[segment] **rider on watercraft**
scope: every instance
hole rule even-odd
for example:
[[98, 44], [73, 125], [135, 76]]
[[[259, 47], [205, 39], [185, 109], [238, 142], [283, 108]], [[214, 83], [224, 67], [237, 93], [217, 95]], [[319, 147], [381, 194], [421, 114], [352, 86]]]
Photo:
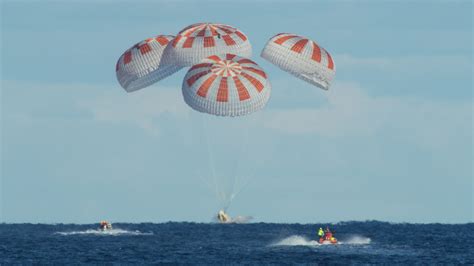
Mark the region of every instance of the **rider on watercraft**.
[[337, 243], [337, 239], [333, 236], [333, 234], [327, 226], [325, 232], [324, 230], [324, 234], [325, 235], [321, 236], [322, 227], [318, 232], [319, 237], [320, 235], [319, 243], [330, 243], [335, 244]]
[[324, 236], [324, 230], [320, 227], [318, 231], [318, 235], [320, 239], [321, 238]]

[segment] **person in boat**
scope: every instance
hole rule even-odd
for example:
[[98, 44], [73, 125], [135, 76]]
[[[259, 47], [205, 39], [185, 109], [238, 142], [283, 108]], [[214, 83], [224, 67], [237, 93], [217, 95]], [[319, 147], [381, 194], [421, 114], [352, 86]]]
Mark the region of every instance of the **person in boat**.
[[109, 222], [105, 221], [101, 221], [100, 224], [100, 229], [103, 230], [107, 230], [112, 229], [112, 225]]
[[333, 236], [333, 235], [329, 228], [327, 226], [325, 234], [325, 238], [326, 240], [330, 240]]
[[323, 229], [320, 227], [318, 231], [318, 235], [320, 239], [323, 239], [324, 238], [324, 234], [325, 234]]

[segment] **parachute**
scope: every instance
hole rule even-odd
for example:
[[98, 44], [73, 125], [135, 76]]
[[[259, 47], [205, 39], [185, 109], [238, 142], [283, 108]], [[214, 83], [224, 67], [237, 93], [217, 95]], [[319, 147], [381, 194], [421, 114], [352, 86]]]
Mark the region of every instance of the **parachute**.
[[329, 53], [315, 42], [304, 37], [293, 34], [285, 33], [281, 33], [274, 36], [268, 41], [261, 54], [262, 57], [277, 66], [283, 70], [288, 72], [299, 78], [319, 87], [325, 90], [328, 90], [335, 75], [336, 69], [335, 64]]
[[144, 40], [136, 44], [122, 54], [116, 64], [116, 72], [117, 78], [121, 86], [128, 92], [135, 91], [146, 87], [180, 70], [182, 68], [174, 64], [169, 64], [165, 65], [161, 63], [162, 56], [166, 46], [175, 37], [168, 35], [158, 35], [158, 36]]
[[183, 96], [185, 101], [189, 106], [198, 111], [214, 115], [223, 116], [238, 116], [250, 114], [263, 108], [270, 98], [271, 86], [266, 74], [256, 63], [249, 59], [230, 54], [227, 54], [221, 57], [214, 55], [207, 58], [190, 68], [183, 81], [182, 90]]
[[252, 49], [249, 41], [246, 35], [239, 30], [229, 25], [212, 23], [198, 23], [189, 26], [180, 31], [171, 44], [165, 49], [165, 62], [171, 62], [179, 66], [191, 66], [198, 63], [203, 59], [212, 55], [221, 55], [229, 53], [245, 57], [251, 57], [252, 53]]

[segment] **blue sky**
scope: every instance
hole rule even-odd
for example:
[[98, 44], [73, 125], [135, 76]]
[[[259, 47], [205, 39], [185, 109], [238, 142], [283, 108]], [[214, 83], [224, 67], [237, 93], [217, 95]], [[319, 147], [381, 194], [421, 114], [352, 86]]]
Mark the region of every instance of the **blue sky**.
[[[115, 62], [124, 51], [138, 41], [159, 34], [174, 34], [187, 25], [198, 22], [219, 22], [238, 27], [249, 36], [254, 52], [253, 59], [268, 72], [272, 85], [272, 96], [265, 110], [252, 118], [245, 154], [234, 145], [226, 151], [218, 147], [224, 139], [216, 139], [214, 155], [223, 158], [243, 156], [253, 176], [231, 204], [230, 215], [253, 215], [256, 221], [273, 222], [327, 222], [374, 219], [397, 222], [435, 222], [452, 223], [473, 221], [473, 104], [472, 92], [473, 60], [472, 1], [422, 1], [411, 3], [396, 1], [327, 2], [287, 1], [200, 2], [78, 1], [3, 1], [1, 7], [1, 222], [95, 222], [101, 219], [128, 222], [199, 221], [207, 223], [219, 208], [218, 200], [203, 180], [210, 171], [202, 137], [210, 132], [224, 132], [237, 139], [241, 131], [228, 130], [238, 121], [215, 122], [203, 129], [199, 117], [183, 102], [180, 88], [185, 69], [146, 89], [127, 95], [115, 78]], [[291, 32], [306, 36], [316, 41], [332, 54], [337, 66], [336, 78], [330, 91], [326, 92], [297, 79], [260, 58], [259, 53], [268, 39], [278, 32]]]

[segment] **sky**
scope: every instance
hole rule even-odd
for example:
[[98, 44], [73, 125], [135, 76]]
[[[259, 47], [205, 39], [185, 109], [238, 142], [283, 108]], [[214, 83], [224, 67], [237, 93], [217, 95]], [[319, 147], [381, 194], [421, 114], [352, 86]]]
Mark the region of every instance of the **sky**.
[[[106, 219], [116, 222], [155, 222], [178, 221], [209, 222], [221, 206], [210, 181], [211, 165], [208, 160], [239, 161], [235, 171], [220, 163], [219, 176], [224, 182], [241, 170], [239, 192], [228, 209], [230, 215], [252, 215], [255, 222], [310, 223], [367, 220], [426, 223], [464, 223], [473, 221], [473, 47], [472, 1], [373, 1], [215, 1], [1, 1], [1, 142], [0, 223], [91, 223]], [[124, 51], [141, 40], [160, 34], [175, 34], [184, 27], [197, 22], [219, 22], [237, 27], [247, 35], [253, 47], [253, 59], [267, 72], [272, 86], [272, 96], [264, 110], [244, 120], [219, 120], [199, 115], [184, 103], [180, 92], [185, 69], [145, 89], [127, 94], [116, 81], [115, 62]], [[314, 40], [331, 53], [337, 67], [336, 77], [329, 91], [324, 91], [294, 77], [261, 58], [260, 52], [269, 38], [280, 32], [291, 32]]]

